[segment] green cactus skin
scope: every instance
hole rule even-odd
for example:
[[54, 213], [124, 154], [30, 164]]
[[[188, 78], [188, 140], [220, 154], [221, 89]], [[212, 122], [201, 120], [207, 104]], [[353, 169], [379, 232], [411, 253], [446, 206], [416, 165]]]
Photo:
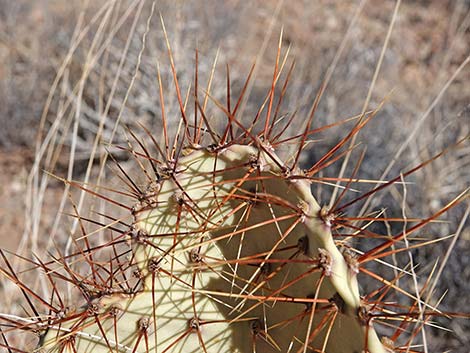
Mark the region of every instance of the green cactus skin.
[[283, 162], [268, 145], [252, 145], [231, 144], [220, 148], [192, 148], [173, 165], [161, 166], [162, 179], [147, 187], [147, 195], [133, 208], [134, 224], [129, 236], [132, 246], [132, 261], [137, 265], [142, 288], [131, 294], [116, 293], [100, 297], [83, 309], [88, 315], [74, 315], [49, 329], [42, 339], [41, 349], [47, 352], [209, 352], [267, 353], [272, 352], [387, 353], [367, 318], [367, 307], [360, 302], [355, 263], [346, 260], [336, 245], [331, 234], [329, 222], [311, 193], [310, 183], [298, 170], [287, 174]]

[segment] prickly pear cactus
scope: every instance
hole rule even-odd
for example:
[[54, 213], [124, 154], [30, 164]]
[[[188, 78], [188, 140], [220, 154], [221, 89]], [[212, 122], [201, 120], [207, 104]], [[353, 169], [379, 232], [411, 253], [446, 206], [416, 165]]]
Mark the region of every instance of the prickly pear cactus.
[[146, 186], [145, 194], [132, 209], [133, 225], [127, 236], [132, 248], [131, 262], [137, 266], [140, 287], [133, 293], [107, 293], [97, 297], [87, 305], [56, 325], [52, 325], [41, 340], [41, 348], [47, 352], [237, 352], [242, 353], [265, 352], [326, 352], [335, 353], [386, 352], [368, 317], [369, 309], [361, 300], [357, 282], [358, 264], [354, 257], [338, 249], [332, 237], [328, 210], [321, 208], [311, 194], [309, 180], [298, 170], [290, 171], [269, 144], [257, 143], [188, 148], [177, 160], [167, 161], [158, 165], [158, 179]]

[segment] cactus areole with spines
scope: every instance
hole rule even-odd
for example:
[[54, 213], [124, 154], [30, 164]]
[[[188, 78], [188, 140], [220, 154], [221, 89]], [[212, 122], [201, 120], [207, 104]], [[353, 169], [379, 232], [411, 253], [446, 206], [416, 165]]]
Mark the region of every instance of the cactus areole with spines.
[[309, 180], [298, 170], [286, 172], [288, 168], [272, 149], [258, 142], [254, 144], [231, 144], [218, 148], [189, 148], [171, 165], [163, 164], [159, 180], [146, 187], [146, 194], [133, 209], [134, 224], [128, 236], [132, 249], [131, 262], [136, 265], [141, 284], [133, 293], [118, 293], [102, 295], [80, 310], [88, 312], [52, 326], [41, 339], [40, 350], [48, 352], [207, 352], [211, 353], [228, 352], [250, 353], [272, 352], [387, 353], [367, 316], [369, 308], [361, 303], [357, 280], [357, 264], [347, 261], [333, 239], [328, 218], [311, 193]]

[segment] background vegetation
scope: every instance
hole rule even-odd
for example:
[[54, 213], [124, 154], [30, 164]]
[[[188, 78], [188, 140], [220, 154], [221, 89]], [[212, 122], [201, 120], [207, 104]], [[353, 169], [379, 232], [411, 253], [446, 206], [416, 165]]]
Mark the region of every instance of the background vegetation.
[[[247, 116], [255, 112], [270, 85], [279, 33], [283, 30], [283, 48], [290, 48], [290, 57], [296, 66], [284, 105], [304, 116], [346, 34], [348, 39], [315, 118], [315, 125], [320, 126], [360, 113], [368, 92], [387, 33], [396, 1], [216, 1], [192, 2], [158, 1], [156, 14], [147, 25], [151, 2], [121, 1], [0, 0], [0, 246], [21, 254], [42, 253], [55, 246], [66, 247], [73, 223], [62, 215], [63, 184], [40, 175], [42, 168], [61, 176], [82, 180], [88, 171], [95, 176], [116, 119], [137, 129], [139, 123], [158, 130], [159, 110], [156, 62], [161, 63], [164, 91], [174, 93], [163, 34], [158, 16], [159, 11], [166, 23], [183, 91], [187, 90], [194, 75], [195, 48], [199, 49], [199, 66], [203, 79], [209, 78], [214, 59], [218, 53], [218, 64], [212, 91], [223, 101], [225, 82], [225, 64], [229, 65], [234, 92], [241, 89], [251, 64], [256, 60], [255, 78], [245, 109]], [[371, 99], [370, 107], [387, 100], [378, 115], [357, 139], [367, 151], [359, 172], [362, 178], [385, 180], [445, 149], [470, 132], [470, 65], [470, 5], [468, 1], [402, 1]], [[422, 237], [456, 235], [434, 246], [417, 249], [413, 255], [424, 283], [436, 260], [441, 260], [452, 245], [452, 252], [437, 283], [436, 300], [445, 294], [440, 309], [464, 313], [470, 305], [470, 228], [467, 220], [469, 199], [446, 215], [445, 221], [427, 228]], [[374, 198], [374, 207], [384, 207], [387, 216], [407, 214], [411, 217], [427, 217], [470, 186], [470, 147], [467, 143], [440, 158], [407, 180], [413, 186], [403, 201], [403, 190], [395, 187]], [[435, 329], [429, 331], [429, 351], [468, 352], [470, 324], [462, 319], [439, 322], [453, 332]], [[345, 132], [341, 128], [328, 131], [311, 145], [308, 158], [314, 160], [330, 149]], [[101, 138], [90, 170], [88, 161], [97, 133]], [[176, 116], [179, 108], [171, 94], [166, 102], [168, 111]], [[324, 187], [317, 195], [321, 203], [327, 203], [331, 190]], [[330, 176], [338, 175], [342, 163], [327, 170]], [[104, 123], [100, 132], [100, 119], [105, 113], [113, 123]], [[117, 134], [113, 142], [126, 144], [124, 134]], [[44, 144], [48, 131], [54, 131], [51, 142]], [[352, 28], [347, 29], [359, 8], [360, 13]], [[146, 43], [142, 51], [142, 39], [147, 32]], [[6, 305], [17, 305], [13, 297]], [[9, 288], [2, 284], [3, 297]]]

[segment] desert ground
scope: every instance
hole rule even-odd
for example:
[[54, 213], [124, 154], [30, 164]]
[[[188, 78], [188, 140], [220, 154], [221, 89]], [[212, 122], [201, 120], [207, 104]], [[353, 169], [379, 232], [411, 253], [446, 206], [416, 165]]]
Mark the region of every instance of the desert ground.
[[[280, 36], [284, 52], [289, 48], [289, 62], [296, 61], [284, 108], [305, 114], [342, 45], [330, 83], [318, 108], [314, 125], [322, 126], [360, 113], [369, 92], [397, 1], [392, 0], [346, 1], [195, 1], [159, 1], [149, 21], [152, 2], [121, 1], [105, 21], [103, 9], [110, 0], [0, 0], [0, 248], [29, 257], [32, 251], [43, 254], [51, 247], [51, 231], [55, 235], [54, 246], [65, 246], [67, 230], [54, 228], [64, 188], [63, 183], [50, 179], [42, 191], [31, 189], [31, 178], [44, 170], [64, 178], [83, 179], [87, 171], [88, 159], [99, 125], [98, 118], [105, 109], [106, 98], [115, 83], [115, 100], [106, 112], [115, 119], [121, 103], [127, 99], [121, 122], [137, 129], [139, 122], [153, 128], [159, 113], [156, 62], [169, 66], [159, 15], [165, 21], [180, 79], [187, 82], [193, 78], [195, 53], [198, 49], [201, 77], [208, 79], [216, 54], [221, 71], [214, 82], [215, 89], [225, 85], [225, 65], [229, 66], [234, 91], [240, 90], [252, 64], [256, 58], [255, 78], [245, 112], [253, 115], [271, 84], [272, 71]], [[414, 217], [428, 217], [470, 186], [470, 2], [463, 0], [401, 1], [370, 99], [370, 106], [374, 108], [383, 103], [376, 117], [358, 137], [358, 142], [367, 150], [359, 172], [364, 179], [378, 178], [389, 167], [385, 180], [449, 148], [447, 153], [409, 178], [414, 187], [403, 204], [401, 188], [395, 188], [381, 198], [379, 204], [389, 215], [400, 214], [404, 208]], [[470, 223], [468, 219], [469, 197], [426, 231], [434, 236], [459, 235], [440, 279], [436, 296], [445, 295], [440, 308], [454, 312], [470, 312]], [[429, 329], [429, 352], [468, 352], [470, 324], [468, 320], [439, 320], [449, 331], [436, 328]], [[451, 237], [445, 241], [416, 250], [413, 255], [426, 273], [435, 260], [444, 256], [452, 241]], [[327, 151], [345, 132], [337, 128], [321, 134], [303, 163], [313, 161]], [[45, 138], [56, 122], [58, 127], [51, 155], [40, 151]], [[167, 106], [170, 114], [179, 110], [176, 99], [168, 99]], [[112, 133], [112, 126], [105, 125], [101, 134], [107, 139]], [[449, 146], [466, 136], [468, 141], [455, 148]], [[99, 145], [94, 167], [98, 166], [103, 147]], [[74, 133], [73, 120], [77, 113], [81, 122]], [[162, 71], [163, 80], [171, 81], [170, 70]], [[332, 175], [339, 172], [341, 163], [327, 171]], [[327, 202], [329, 190], [317, 194]], [[0, 293], [9, 289], [0, 278]], [[214, 93], [215, 98], [224, 97], [224, 90]], [[143, 35], [147, 35], [145, 50], [141, 47]], [[142, 65], [138, 75], [134, 73], [136, 63]], [[105, 50], [98, 59], [93, 61], [101, 47]], [[164, 82], [165, 90], [172, 91], [172, 84]], [[126, 92], [131, 83], [135, 88], [127, 97]], [[69, 162], [73, 150], [74, 163], [71, 171]], [[127, 59], [120, 68], [122, 54]], [[63, 108], [68, 99], [72, 106]], [[117, 71], [121, 76], [114, 82]]]

